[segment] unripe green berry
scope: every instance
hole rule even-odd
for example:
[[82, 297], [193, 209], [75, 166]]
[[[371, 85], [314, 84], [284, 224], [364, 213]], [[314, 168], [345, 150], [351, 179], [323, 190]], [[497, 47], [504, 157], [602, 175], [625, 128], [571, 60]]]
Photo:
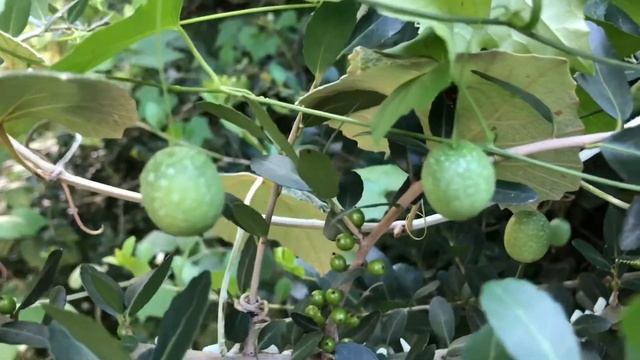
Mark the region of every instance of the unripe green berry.
[[304, 311], [305, 315], [309, 316], [309, 317], [313, 318], [313, 317], [321, 314], [321, 310], [316, 306], [314, 305], [309, 305], [305, 307]]
[[9, 315], [14, 313], [17, 307], [16, 300], [12, 297], [7, 295], [4, 295], [0, 296], [0, 314], [2, 314]]
[[341, 250], [346, 251], [350, 251], [354, 247], [356, 243], [356, 239], [355, 238], [352, 234], [348, 233], [341, 233], [336, 239], [336, 247]]
[[349, 212], [347, 216], [352, 223], [354, 225], [358, 228], [361, 228], [365, 221], [365, 216], [362, 210], [358, 208], [355, 209]]
[[380, 259], [377, 259], [372, 261], [367, 264], [367, 271], [371, 274], [377, 276], [382, 276], [385, 272], [385, 265], [384, 260]]
[[330, 317], [337, 325], [341, 325], [345, 324], [347, 320], [349, 315], [345, 309], [340, 307], [337, 307], [332, 310]]
[[325, 302], [331, 306], [336, 306], [340, 304], [344, 298], [344, 292], [339, 289], [331, 288], [325, 291]]
[[310, 294], [309, 299], [309, 303], [318, 307], [318, 308], [322, 308], [324, 305], [324, 292], [321, 290], [315, 290]]
[[543, 258], [549, 247], [549, 237], [550, 227], [549, 222], [543, 214], [536, 211], [519, 211], [512, 216], [508, 222], [505, 230], [504, 241], [504, 245], [507, 252], [513, 259], [522, 263], [531, 263]]
[[570, 223], [566, 220], [562, 218], [555, 218], [550, 221], [550, 228], [549, 239], [550, 245], [555, 247], [559, 247], [563, 246], [567, 244], [571, 237], [571, 227]]
[[334, 254], [331, 258], [330, 261], [330, 265], [331, 269], [337, 272], [343, 272], [348, 269], [348, 265], [346, 260], [343, 255], [338, 254]]
[[324, 337], [321, 341], [319, 345], [320, 348], [323, 352], [328, 353], [333, 353], [335, 350], [336, 345], [336, 341], [333, 338], [329, 337]]

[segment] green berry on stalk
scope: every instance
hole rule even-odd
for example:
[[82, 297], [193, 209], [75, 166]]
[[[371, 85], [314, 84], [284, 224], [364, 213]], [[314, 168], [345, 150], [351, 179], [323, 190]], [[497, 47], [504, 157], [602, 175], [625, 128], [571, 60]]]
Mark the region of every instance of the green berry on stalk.
[[336, 306], [340, 304], [344, 298], [344, 292], [339, 289], [331, 288], [325, 291], [325, 299], [326, 303], [332, 306]]
[[354, 314], [350, 314], [348, 317], [346, 322], [345, 325], [350, 328], [354, 328], [356, 327], [360, 324], [360, 320], [359, 316]]
[[313, 305], [309, 305], [305, 307], [304, 311], [305, 315], [309, 316], [309, 317], [313, 318], [314, 316], [321, 315], [321, 311], [317, 306]]
[[356, 238], [350, 233], [340, 233], [336, 239], [336, 244], [337, 248], [344, 251], [347, 251], [352, 250], [356, 243]]
[[372, 275], [378, 276], [382, 276], [385, 272], [385, 264], [383, 260], [382, 259], [378, 259], [372, 261], [367, 264], [367, 271]]
[[422, 183], [427, 200], [434, 210], [449, 219], [459, 221], [471, 218], [480, 213], [489, 203], [495, 190], [496, 175], [494, 167], [490, 159], [481, 148], [464, 140], [459, 142], [442, 144], [431, 150], [427, 156], [422, 169]]
[[352, 223], [358, 228], [361, 228], [365, 221], [365, 216], [362, 210], [358, 208], [356, 208], [348, 213], [347, 216]]
[[348, 269], [348, 265], [346, 260], [343, 255], [338, 254], [334, 254], [331, 258], [330, 261], [330, 265], [331, 269], [337, 272], [343, 272]]
[[336, 341], [333, 338], [329, 337], [324, 337], [321, 341], [319, 345], [320, 348], [323, 352], [328, 353], [333, 353], [335, 350], [336, 345]]
[[341, 325], [345, 324], [347, 320], [349, 315], [347, 311], [343, 308], [339, 307], [337, 307], [332, 310], [330, 317], [337, 325]]
[[318, 308], [322, 308], [323, 307], [325, 302], [324, 297], [324, 292], [321, 290], [315, 290], [310, 294], [309, 299], [310, 304], [317, 306]]
[[316, 315], [311, 317], [314, 322], [320, 327], [324, 327], [326, 320], [324, 316], [320, 313]]
[[1, 296], [0, 297], [0, 314], [2, 314], [9, 315], [14, 313], [16, 309], [17, 306], [15, 298], [12, 297], [7, 295], [3, 295]]
[[163, 231], [176, 236], [194, 236], [199, 235], [212, 228], [222, 212], [225, 199], [225, 194], [220, 176], [215, 165], [208, 156], [200, 150], [194, 148], [181, 146], [173, 146], [164, 149], [154, 154], [145, 166], [140, 176], [140, 190], [142, 194], [142, 203], [147, 213], [155, 225]]
[[548, 220], [542, 213], [535, 211], [519, 211], [510, 218], [505, 228], [504, 241], [504, 245], [507, 252], [511, 258], [522, 263], [531, 263], [537, 261], [543, 257], [549, 248], [549, 241], [550, 225]]
[[555, 218], [550, 221], [550, 228], [549, 239], [550, 245], [555, 247], [559, 247], [563, 246], [567, 244], [571, 237], [571, 227], [570, 223], [566, 220], [562, 218]]

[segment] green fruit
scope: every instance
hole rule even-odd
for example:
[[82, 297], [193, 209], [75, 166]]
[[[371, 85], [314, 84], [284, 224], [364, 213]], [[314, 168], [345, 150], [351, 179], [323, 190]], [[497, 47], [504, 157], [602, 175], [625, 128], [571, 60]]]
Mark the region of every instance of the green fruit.
[[367, 271], [371, 274], [377, 276], [381, 276], [384, 274], [385, 270], [385, 264], [383, 260], [382, 259], [378, 259], [372, 261], [367, 264]]
[[496, 177], [493, 165], [489, 157], [483, 152], [481, 148], [467, 141], [462, 141], [455, 143], [442, 144], [436, 147], [428, 154], [422, 169], [422, 183], [427, 200], [434, 210], [451, 220], [465, 220], [475, 216], [487, 206], [493, 195], [495, 188]]
[[316, 324], [320, 327], [324, 327], [326, 320], [324, 316], [321, 313], [314, 316], [312, 316], [312, 318]]
[[571, 235], [571, 227], [570, 223], [566, 220], [562, 218], [554, 218], [550, 223], [549, 242], [551, 246], [560, 247], [566, 245], [570, 239]]
[[360, 323], [360, 318], [359, 316], [354, 314], [350, 314], [347, 319], [345, 325], [350, 328], [354, 328], [357, 327]]
[[140, 189], [143, 197], [142, 201], [147, 213], [153, 222], [163, 231], [178, 236], [191, 236], [200, 235], [212, 227], [221, 214], [225, 197], [221, 179], [215, 165], [202, 151], [188, 147], [177, 146], [164, 149], [156, 153], [145, 166], [140, 176]]
[[358, 208], [349, 212], [347, 216], [352, 223], [358, 228], [361, 228], [365, 221], [365, 216], [362, 210]]
[[332, 306], [336, 306], [340, 304], [344, 298], [344, 293], [342, 290], [338, 289], [331, 288], [325, 291], [325, 299], [326, 303]]
[[324, 292], [321, 290], [315, 290], [310, 294], [309, 299], [310, 304], [314, 305], [319, 308], [322, 308], [324, 305]]
[[328, 353], [332, 353], [335, 351], [336, 343], [335, 339], [334, 339], [330, 337], [324, 337], [321, 341], [319, 345], [320, 348], [323, 352]]
[[345, 309], [340, 307], [337, 307], [331, 311], [330, 317], [337, 325], [341, 325], [345, 324], [349, 316], [349, 315]]
[[331, 269], [337, 272], [344, 272], [348, 267], [346, 259], [342, 255], [338, 254], [333, 254], [330, 260], [330, 265]]
[[348, 233], [340, 233], [336, 239], [336, 244], [337, 248], [344, 251], [347, 251], [352, 250], [356, 243], [356, 239], [352, 234]]
[[529, 263], [534, 262], [542, 258], [549, 248], [549, 240], [550, 226], [549, 222], [542, 213], [535, 211], [519, 211], [512, 216], [508, 222], [505, 230], [504, 241], [504, 245], [507, 252], [513, 259], [522, 263]]
[[304, 310], [304, 314], [312, 318], [313, 318], [316, 316], [321, 315], [321, 311], [320, 310], [317, 306], [313, 305], [307, 305]]
[[0, 297], [0, 314], [4, 314], [8, 315], [13, 314], [16, 309], [17, 306], [16, 301], [13, 297], [5, 295], [1, 296]]

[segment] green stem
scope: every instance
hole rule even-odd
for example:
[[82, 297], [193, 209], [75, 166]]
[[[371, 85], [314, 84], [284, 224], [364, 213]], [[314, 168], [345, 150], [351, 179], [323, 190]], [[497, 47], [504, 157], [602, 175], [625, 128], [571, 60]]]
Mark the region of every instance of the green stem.
[[213, 88], [218, 88], [220, 83], [217, 75], [209, 65], [201, 54], [197, 49], [195, 45], [192, 40], [186, 32], [182, 27], [178, 27], [177, 30], [186, 43], [189, 49], [201, 66], [214, 83]]
[[[172, 92], [179, 93], [219, 93], [222, 91], [220, 89], [216, 89], [204, 87], [188, 87], [176, 85], [168, 85], [167, 90]], [[112, 80], [122, 82], [130, 83], [138, 85], [148, 86], [157, 88], [161, 89], [162, 85], [158, 83], [147, 81], [124, 77], [115, 76], [107, 75], [106, 78]]]
[[542, 161], [538, 160], [522, 155], [512, 153], [506, 150], [501, 149], [494, 146], [485, 146], [484, 149], [489, 152], [506, 158], [518, 160], [542, 167], [546, 168], [570, 175], [576, 176], [580, 178], [602, 184], [633, 191], [640, 192], [640, 185], [629, 184], [608, 179], [584, 173]]
[[310, 8], [314, 8], [318, 6], [318, 4], [312, 3], [305, 3], [301, 4], [293, 4], [281, 5], [267, 6], [220, 13], [203, 16], [180, 21], [180, 25], [187, 25], [202, 22], [221, 19], [231, 17], [262, 13], [268, 12], [290, 10]]
[[584, 181], [581, 181], [581, 187], [585, 190], [598, 197], [616, 206], [626, 210], [631, 206], [627, 203], [611, 195], [592, 185]]
[[515, 278], [521, 278], [524, 272], [525, 265], [524, 263], [520, 263], [517, 270], [516, 275], [515, 273]]

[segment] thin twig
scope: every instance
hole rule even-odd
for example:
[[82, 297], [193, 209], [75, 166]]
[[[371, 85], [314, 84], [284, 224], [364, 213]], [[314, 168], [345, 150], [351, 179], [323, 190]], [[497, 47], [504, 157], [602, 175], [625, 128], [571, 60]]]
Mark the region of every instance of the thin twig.
[[585, 190], [594, 195], [614, 205], [623, 209], [629, 209], [630, 204], [623, 201], [610, 194], [609, 194], [602, 190], [592, 185], [585, 181], [581, 181], [581, 187]]

